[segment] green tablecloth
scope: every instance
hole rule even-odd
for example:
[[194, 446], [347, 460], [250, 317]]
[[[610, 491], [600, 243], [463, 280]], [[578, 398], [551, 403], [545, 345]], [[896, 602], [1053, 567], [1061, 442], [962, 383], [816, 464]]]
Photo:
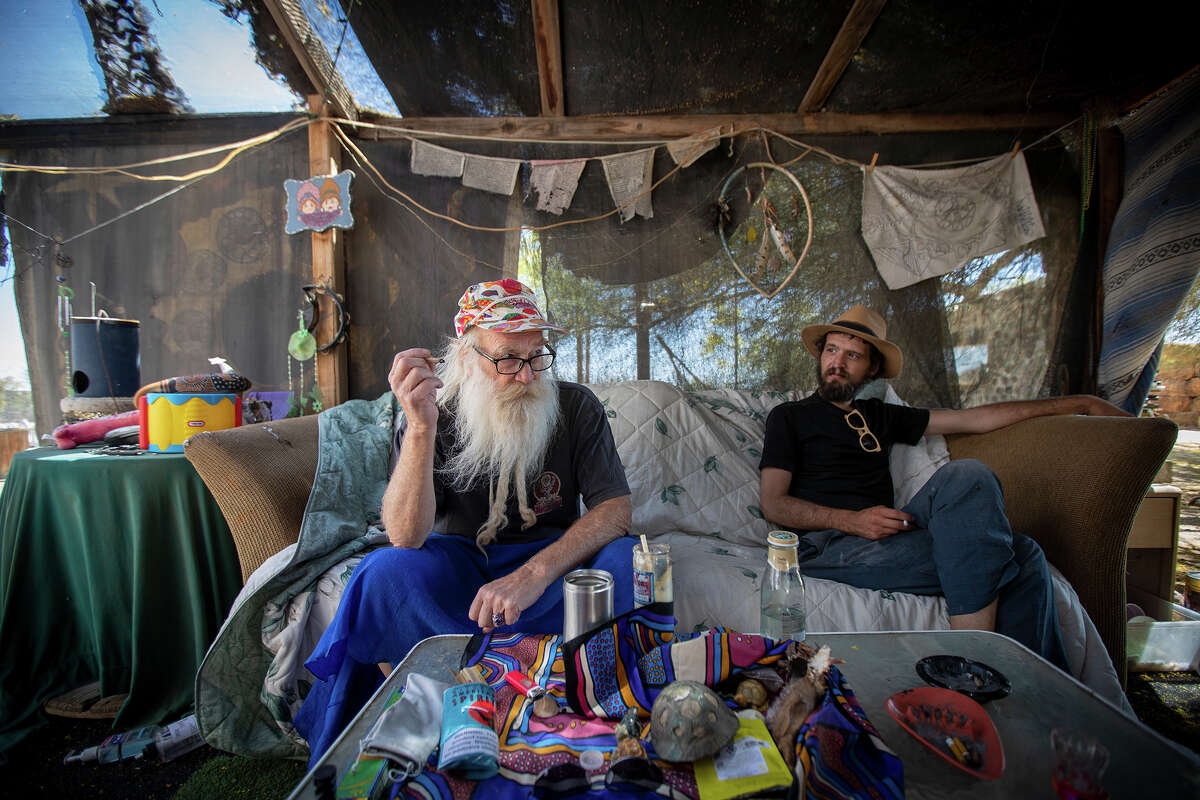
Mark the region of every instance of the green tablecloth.
[[182, 454], [99, 455], [87, 450], [39, 449], [16, 455], [0, 497], [0, 754], [7, 750], [42, 720], [40, 705], [50, 697], [99, 679], [103, 695], [129, 693], [114, 724], [118, 730], [167, 721], [189, 711], [194, 701], [194, 675], [242, 583], [237, 555], [224, 518], [204, 484]]

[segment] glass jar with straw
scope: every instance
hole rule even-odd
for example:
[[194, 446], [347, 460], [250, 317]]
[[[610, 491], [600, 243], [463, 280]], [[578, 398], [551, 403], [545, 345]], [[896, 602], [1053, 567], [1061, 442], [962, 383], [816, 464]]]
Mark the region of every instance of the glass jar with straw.
[[655, 603], [673, 602], [672, 571], [670, 557], [670, 546], [666, 543], [649, 543], [646, 536], [642, 533], [639, 545], [635, 545], [633, 551], [634, 607], [640, 607]]

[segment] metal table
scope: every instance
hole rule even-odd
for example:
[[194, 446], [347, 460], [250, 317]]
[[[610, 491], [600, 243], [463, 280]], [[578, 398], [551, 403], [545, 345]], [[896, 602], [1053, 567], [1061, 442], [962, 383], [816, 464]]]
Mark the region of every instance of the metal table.
[[[1056, 727], [1072, 727], [1092, 734], [1108, 748], [1112, 759], [1102, 781], [1113, 799], [1146, 797], [1150, 786], [1157, 797], [1194, 797], [1200, 795], [1200, 757], [1155, 732], [1015, 641], [994, 633], [974, 631], [811, 633], [808, 640], [812, 645], [829, 644], [834, 656], [846, 660], [840, 668], [859, 701], [887, 743], [903, 760], [906, 795], [910, 798], [979, 798], [1052, 797], [1051, 776], [1055, 762], [1049, 732]], [[1003, 777], [995, 781], [979, 780], [949, 765], [901, 728], [885, 710], [886, 698], [900, 690], [924, 685], [913, 667], [918, 659], [937, 654], [957, 655], [982, 661], [1001, 671], [1013, 684], [1010, 696], [984, 705], [1004, 745], [1006, 766]], [[468, 635], [438, 636], [418, 643], [316, 765], [335, 764], [340, 777], [357, 752], [358, 742], [378, 715], [384, 699], [414, 671], [443, 680], [459, 663]], [[290, 795], [297, 800], [314, 797], [311, 771]]]

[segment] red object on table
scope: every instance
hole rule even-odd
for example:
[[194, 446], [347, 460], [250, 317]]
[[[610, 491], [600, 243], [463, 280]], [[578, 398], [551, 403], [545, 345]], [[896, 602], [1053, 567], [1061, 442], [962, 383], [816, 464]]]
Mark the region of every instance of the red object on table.
[[[889, 697], [886, 703], [887, 712], [909, 733], [948, 762], [968, 773], [983, 779], [992, 780], [1002, 777], [1005, 767], [1005, 756], [999, 736], [988, 714], [978, 702], [956, 691], [935, 687], [919, 687], [902, 691]], [[974, 767], [955, 758], [945, 743], [947, 738], [961, 740], [967, 749], [980, 755], [981, 763]]]
[[536, 699], [545, 694], [545, 689], [536, 683], [526, 674], [516, 671], [509, 671], [504, 675], [505, 681], [518, 692], [532, 699]]

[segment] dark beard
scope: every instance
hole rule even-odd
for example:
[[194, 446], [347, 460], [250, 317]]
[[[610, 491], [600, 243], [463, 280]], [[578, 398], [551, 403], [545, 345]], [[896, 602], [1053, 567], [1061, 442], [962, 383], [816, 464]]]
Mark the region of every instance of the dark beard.
[[843, 383], [835, 383], [820, 374], [820, 367], [818, 364], [818, 386], [817, 393], [825, 401], [836, 404], [848, 402], [852, 400], [858, 392], [869, 380], [856, 384], [848, 381]]

